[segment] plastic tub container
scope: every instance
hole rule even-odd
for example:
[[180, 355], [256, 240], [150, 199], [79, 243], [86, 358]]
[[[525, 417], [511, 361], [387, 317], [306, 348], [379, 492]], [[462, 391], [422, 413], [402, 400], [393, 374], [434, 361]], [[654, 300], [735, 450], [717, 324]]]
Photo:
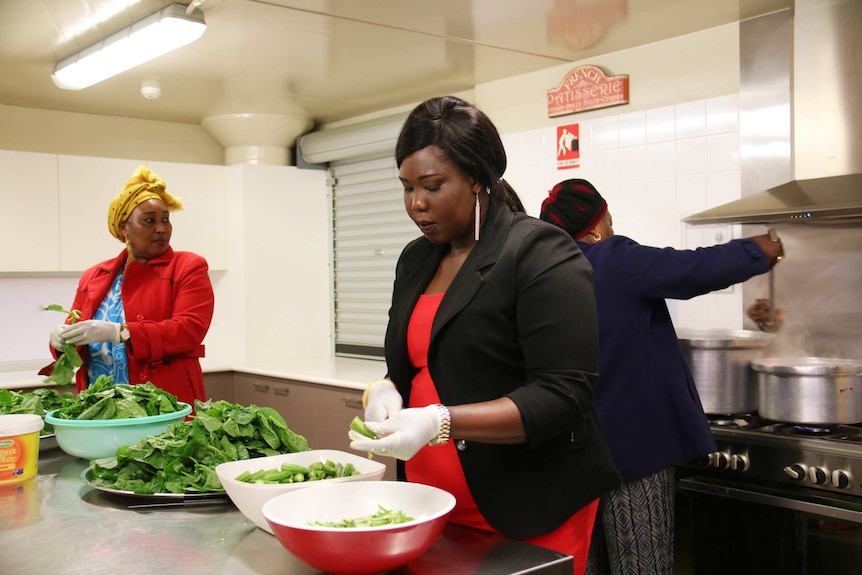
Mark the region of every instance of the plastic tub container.
[[0, 416], [0, 484], [20, 482], [36, 476], [39, 451], [39, 433], [45, 423], [41, 416], [33, 414], [8, 414]]

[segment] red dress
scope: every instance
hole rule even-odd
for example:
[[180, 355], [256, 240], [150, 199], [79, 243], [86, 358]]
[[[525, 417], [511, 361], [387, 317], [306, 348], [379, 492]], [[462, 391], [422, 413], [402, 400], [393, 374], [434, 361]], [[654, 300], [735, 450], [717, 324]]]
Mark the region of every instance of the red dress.
[[[456, 497], [456, 505], [448, 520], [453, 523], [491, 532], [498, 533], [488, 523], [478, 509], [468, 487], [458, 456], [454, 440], [442, 446], [425, 447], [404, 464], [408, 481], [430, 485], [446, 490]], [[445, 293], [421, 295], [414, 309], [408, 326], [407, 345], [411, 363], [419, 370], [413, 379], [409, 407], [420, 407], [441, 402], [427, 366], [427, 356], [433, 319]], [[574, 575], [582, 575], [585, 570], [587, 554], [598, 505], [598, 499], [580, 510], [556, 530], [541, 536], [524, 540], [529, 543], [574, 556]]]

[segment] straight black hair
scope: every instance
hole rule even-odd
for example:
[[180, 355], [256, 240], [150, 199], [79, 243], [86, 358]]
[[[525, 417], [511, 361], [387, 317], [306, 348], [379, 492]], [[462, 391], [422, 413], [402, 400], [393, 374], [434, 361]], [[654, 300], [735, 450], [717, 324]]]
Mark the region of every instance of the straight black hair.
[[505, 150], [496, 127], [482, 111], [456, 96], [443, 96], [429, 99], [420, 104], [410, 113], [400, 132], [396, 147], [396, 161], [399, 168], [405, 158], [419, 150], [432, 145], [441, 149], [452, 162], [489, 192], [491, 199], [504, 203], [514, 212], [525, 212], [523, 205], [514, 189], [502, 177], [508, 165]]

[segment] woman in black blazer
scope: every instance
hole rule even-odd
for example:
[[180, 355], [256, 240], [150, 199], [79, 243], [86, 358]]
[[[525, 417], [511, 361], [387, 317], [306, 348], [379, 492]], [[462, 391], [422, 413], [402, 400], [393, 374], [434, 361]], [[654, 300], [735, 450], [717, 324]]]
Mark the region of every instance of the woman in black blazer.
[[574, 573], [583, 573], [598, 497], [621, 482], [604, 440], [592, 398], [598, 365], [597, 318], [589, 264], [572, 240], [561, 229], [526, 215], [516, 194], [502, 178], [506, 165], [505, 150], [495, 127], [480, 110], [452, 96], [430, 99], [413, 110], [402, 129], [396, 149], [406, 211], [424, 235], [406, 246], [398, 262], [385, 344], [388, 378], [371, 384], [365, 394], [367, 424], [381, 439], [354, 438], [352, 448], [397, 457], [399, 478], [434, 485], [454, 493], [458, 504], [449, 521], [504, 534], [575, 556]]

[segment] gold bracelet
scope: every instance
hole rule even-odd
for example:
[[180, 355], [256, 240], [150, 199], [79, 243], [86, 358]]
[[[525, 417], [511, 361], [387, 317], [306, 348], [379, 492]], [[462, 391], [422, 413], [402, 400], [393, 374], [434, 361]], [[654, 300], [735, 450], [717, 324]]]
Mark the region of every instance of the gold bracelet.
[[391, 382], [387, 379], [378, 379], [371, 382], [365, 389], [362, 396], [362, 404], [363, 408], [367, 408], [368, 396], [372, 388], [377, 384], [383, 382]]
[[441, 404], [436, 404], [440, 419], [440, 431], [438, 435], [428, 443], [431, 446], [437, 446], [447, 444], [450, 438], [451, 424], [451, 418], [450, 413], [447, 407]]

